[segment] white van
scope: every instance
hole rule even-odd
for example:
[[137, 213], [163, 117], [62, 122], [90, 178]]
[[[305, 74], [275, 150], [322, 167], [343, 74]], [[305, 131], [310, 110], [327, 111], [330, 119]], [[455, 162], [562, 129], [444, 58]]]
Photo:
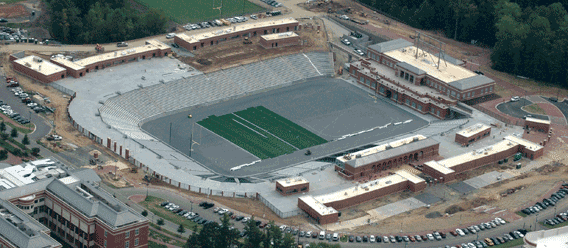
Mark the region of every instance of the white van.
[[320, 231], [319, 235], [319, 239], [322, 240], [326, 239], [325, 238], [325, 231]]
[[332, 240], [334, 241], [338, 241], [339, 240], [339, 236], [338, 233], [333, 233]]

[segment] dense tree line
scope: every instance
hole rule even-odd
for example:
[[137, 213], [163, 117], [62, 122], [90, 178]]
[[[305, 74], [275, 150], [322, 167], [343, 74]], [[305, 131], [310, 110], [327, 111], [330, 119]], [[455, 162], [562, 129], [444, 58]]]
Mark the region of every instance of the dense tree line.
[[539, 80], [561, 85], [565, 85], [568, 78], [568, 15], [566, 11], [568, 0], [418, 0], [360, 0], [363, 2], [410, 25], [421, 29], [434, 30], [441, 30], [447, 37], [466, 42], [474, 40], [494, 47], [491, 57], [494, 69]]
[[[231, 247], [250, 248], [293, 248], [296, 244], [294, 237], [289, 233], [283, 233], [279, 227], [274, 224], [274, 222], [270, 222], [269, 226], [262, 230], [256, 225], [256, 221], [252, 217], [246, 224], [244, 230], [246, 236], [241, 240], [239, 230], [231, 227], [230, 218], [227, 214], [221, 218], [221, 223], [214, 222], [205, 224], [201, 230], [193, 232], [188, 239], [184, 248], [227, 248]], [[340, 245], [331, 245], [324, 243], [312, 244], [310, 247], [321, 248], [340, 248]]]
[[47, 5], [51, 15], [49, 26], [49, 30], [52, 37], [62, 42], [74, 44], [115, 42], [139, 38], [164, 33], [167, 20], [166, 16], [161, 10], [151, 9], [144, 13], [141, 13], [130, 6], [126, 0], [46, 0]]

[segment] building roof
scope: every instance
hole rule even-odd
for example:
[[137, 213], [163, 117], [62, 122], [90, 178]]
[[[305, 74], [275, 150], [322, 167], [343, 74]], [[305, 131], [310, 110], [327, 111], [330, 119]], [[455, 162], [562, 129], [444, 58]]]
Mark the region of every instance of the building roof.
[[533, 151], [537, 151], [544, 148], [544, 147], [536, 143], [530, 141], [513, 135], [510, 135], [506, 137], [503, 139], [514, 142], [523, 146], [525, 147], [523, 148]]
[[455, 134], [458, 134], [464, 137], [468, 138], [479, 133], [491, 128], [491, 127], [488, 126], [482, 123], [478, 123], [473, 125], [459, 131]]
[[145, 218], [132, 210], [114, 197], [103, 191], [96, 186], [91, 185], [91, 183], [83, 182], [67, 185], [59, 180], [54, 180], [47, 186], [47, 190], [61, 199], [75, 209], [87, 216], [92, 218], [97, 217], [111, 227], [117, 228], [132, 223], [146, 220]]
[[525, 244], [529, 242], [533, 244], [536, 244], [536, 248], [567, 248], [568, 238], [568, 226], [558, 228], [538, 231], [529, 232], [524, 236]]
[[425, 71], [412, 65], [405, 62], [400, 62], [396, 64], [396, 66], [409, 71], [417, 75], [421, 75], [425, 73]]
[[283, 18], [285, 19], [274, 20], [270, 20], [262, 22], [257, 22], [237, 25], [233, 25], [227, 28], [219, 30], [205, 32], [193, 35], [188, 35], [185, 33], [175, 35], [177, 37], [189, 43], [193, 43], [197, 42], [214, 37], [227, 35], [228, 34], [236, 33], [247, 30], [273, 26], [278, 25], [288, 24], [295, 23], [299, 22], [293, 18]]
[[424, 139], [420, 140], [411, 141], [402, 145], [395, 147], [389, 148], [385, 150], [375, 152], [366, 156], [362, 156], [359, 158], [356, 157], [344, 162], [355, 168], [386, 159], [410, 153], [420, 149], [434, 145], [439, 143], [438, 141], [431, 139]]
[[465, 90], [470, 89], [484, 85], [494, 83], [494, 80], [487, 77], [483, 75], [477, 75], [477, 73], [474, 77], [463, 78], [449, 83], [449, 85], [458, 89], [459, 90]]
[[437, 162], [433, 160], [425, 163], [424, 164], [441, 173], [445, 175], [450, 174], [455, 172], [455, 171], [445, 166], [440, 164]]
[[380, 53], [383, 53], [407, 47], [412, 45], [414, 44], [404, 39], [395, 39], [397, 40], [392, 40], [375, 44], [368, 46], [368, 48], [369, 48], [376, 51]]
[[425, 182], [425, 180], [405, 170], [399, 170], [394, 173], [398, 174], [413, 183], [416, 184], [420, 183]]
[[315, 198], [311, 196], [301, 196], [303, 197], [299, 197], [299, 199], [309, 206], [312, 209], [322, 216], [334, 214], [338, 214], [338, 211], [331, 207], [326, 206]]
[[50, 231], [48, 228], [38, 222], [30, 216], [22, 211], [6, 200], [0, 199], [0, 235], [6, 239], [12, 244], [20, 248], [37, 248], [60, 247], [59, 243], [48, 235], [46, 233]]
[[528, 117], [526, 117], [525, 121], [527, 121], [537, 123], [546, 124], [550, 125], [551, 124], [550, 120], [545, 120], [539, 119]]
[[53, 74], [62, 72], [66, 71], [66, 69], [57, 65], [54, 64], [39, 57], [32, 55], [19, 59], [15, 60], [14, 62], [31, 69], [43, 75], [48, 76]]
[[70, 68], [74, 70], [81, 70], [85, 68], [85, 67], [82, 66], [75, 63], [68, 59], [64, 56], [52, 56], [51, 60], [58, 63], [62, 65]]
[[460, 66], [455, 65], [451, 63], [445, 63], [441, 60], [440, 63], [439, 68], [437, 67], [438, 59], [426, 51], [420, 49], [418, 58], [416, 58], [416, 54], [417, 48], [411, 45], [385, 52], [383, 54], [400, 62], [405, 62], [424, 71], [430, 76], [439, 80], [444, 83], [448, 83], [467, 78], [476, 76], [478, 75]]
[[83, 67], [87, 67], [90, 65], [97, 63], [115, 59], [123, 57], [130, 56], [143, 53], [157, 49], [161, 50], [169, 48], [164, 43], [154, 40], [148, 40], [145, 45], [127, 49], [115, 51], [88, 57], [80, 60], [74, 61], [74, 63], [78, 65]]
[[437, 57], [441, 54], [443, 59], [450, 63], [454, 64], [455, 65], [460, 65], [460, 66], [464, 64], [464, 61], [459, 59], [454, 58], [447, 54], [442, 52], [443, 53], [437, 53], [432, 56]]
[[275, 33], [271, 34], [263, 35], [260, 37], [266, 40], [275, 40], [287, 38], [294, 37], [298, 37], [298, 35], [296, 33], [292, 32], [286, 32], [282, 33]]
[[451, 168], [464, 163], [475, 160], [485, 157], [488, 157], [506, 150], [518, 145], [519, 144], [515, 142], [511, 142], [508, 140], [503, 140], [491, 146], [465, 153], [452, 157], [438, 161], [439, 164], [444, 166], [448, 168]]
[[377, 153], [387, 150], [391, 148], [398, 147], [415, 141], [427, 139], [427, 137], [420, 135], [415, 135], [410, 137], [404, 138], [390, 142], [386, 143], [373, 147], [359, 151], [342, 156], [336, 158], [341, 162], [345, 162], [358, 157], [365, 157]]
[[305, 178], [301, 177], [296, 177], [292, 178], [289, 178], [277, 180], [278, 183], [284, 187], [288, 187], [302, 184], [309, 183]]

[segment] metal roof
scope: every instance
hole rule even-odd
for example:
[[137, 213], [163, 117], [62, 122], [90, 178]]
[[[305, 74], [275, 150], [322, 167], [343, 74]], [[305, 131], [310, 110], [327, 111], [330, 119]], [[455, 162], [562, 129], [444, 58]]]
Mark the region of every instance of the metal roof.
[[25, 213], [8, 201], [0, 199], [0, 206], [3, 210], [3, 214], [0, 218], [0, 235], [6, 239], [12, 244], [20, 248], [39, 248], [56, 247], [61, 245], [57, 241], [45, 233], [50, 231], [50, 230]]
[[412, 45], [414, 44], [404, 39], [395, 39], [397, 40], [392, 40], [375, 44], [368, 46], [368, 48], [369, 48], [376, 51], [380, 53], [382, 53], [407, 47]]
[[465, 90], [473, 88], [487, 84], [494, 83], [494, 80], [487, 77], [483, 75], [475, 75], [475, 76], [462, 79], [455, 81], [449, 83], [449, 85], [458, 89], [459, 90]]
[[396, 66], [411, 72], [417, 75], [421, 75], [426, 73], [425, 71], [410, 64], [405, 62], [400, 62], [396, 64]]
[[425, 139], [423, 140], [415, 141], [411, 143], [380, 152], [367, 156], [350, 160], [345, 163], [355, 168], [386, 159], [413, 152], [422, 148], [428, 147], [439, 143], [438, 141], [431, 139]]

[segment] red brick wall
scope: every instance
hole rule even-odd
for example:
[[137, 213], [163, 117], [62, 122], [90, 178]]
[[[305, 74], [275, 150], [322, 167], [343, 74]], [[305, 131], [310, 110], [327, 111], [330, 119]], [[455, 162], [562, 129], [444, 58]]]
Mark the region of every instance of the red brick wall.
[[175, 43], [189, 51], [198, 50], [202, 48], [207, 47], [212, 45], [216, 45], [225, 41], [231, 40], [231, 38], [238, 35], [240, 39], [244, 35], [254, 36], [261, 35], [268, 34], [272, 33], [273, 29], [278, 29], [273, 33], [278, 33], [291, 31], [295, 31], [296, 27], [298, 27], [298, 23], [282, 24], [270, 26], [259, 28], [255, 28], [218, 36], [205, 39], [195, 42], [190, 43], [175, 36], [174, 39], [174, 43]]
[[[285, 196], [294, 194], [301, 193], [309, 192], [309, 183], [307, 182], [303, 184], [300, 184], [287, 187], [282, 186], [279, 182], [276, 182], [276, 191]], [[294, 190], [294, 189], [298, 191], [296, 192], [290, 192]], [[306, 187], [304, 188], [307, 188], [303, 191], [302, 192], [302, 188]]]
[[453, 181], [455, 178], [456, 172], [448, 174], [445, 175], [434, 169], [426, 164], [424, 164], [423, 167], [423, 172], [426, 174], [431, 176], [431, 177], [436, 179], [441, 183]]
[[[418, 160], [438, 155], [439, 148], [439, 144], [434, 144], [434, 145], [420, 149], [409, 152], [406, 154], [395, 157], [387, 158], [386, 159], [355, 168], [349, 164], [349, 161], [345, 163], [344, 174], [353, 175], [352, 180], [371, 175], [390, 168], [408, 163], [415, 159], [416, 155]], [[420, 154], [422, 151], [422, 155]], [[412, 159], [410, 158], [412, 155]]]
[[13, 62], [12, 63], [13, 69], [26, 75], [43, 83], [48, 83], [61, 79], [65, 77], [66, 73], [65, 71], [64, 71], [50, 75], [47, 76], [42, 74], [23, 65]]
[[455, 142], [456, 142], [462, 145], [466, 145], [472, 143], [473, 143], [483, 138], [488, 137], [489, 137], [491, 133], [491, 129], [490, 127], [476, 134], [469, 137], [467, 137], [463, 136], [458, 133], [456, 133], [455, 138]]
[[534, 130], [537, 131], [542, 132], [549, 133], [550, 129], [550, 124], [539, 123], [530, 121], [529, 120], [525, 120], [525, 128], [529, 128]]
[[319, 214], [313, 209], [299, 198], [298, 199], [298, 207], [304, 211], [311, 217], [317, 220], [319, 224], [325, 224], [334, 223], [338, 221], [338, 213], [323, 216]]
[[280, 39], [271, 40], [267, 40], [262, 37], [260, 38], [260, 42], [261, 46], [267, 49], [273, 48], [290, 46], [294, 45], [298, 45], [300, 41], [300, 37], [298, 36], [294, 36], [296, 37], [284, 37]]

